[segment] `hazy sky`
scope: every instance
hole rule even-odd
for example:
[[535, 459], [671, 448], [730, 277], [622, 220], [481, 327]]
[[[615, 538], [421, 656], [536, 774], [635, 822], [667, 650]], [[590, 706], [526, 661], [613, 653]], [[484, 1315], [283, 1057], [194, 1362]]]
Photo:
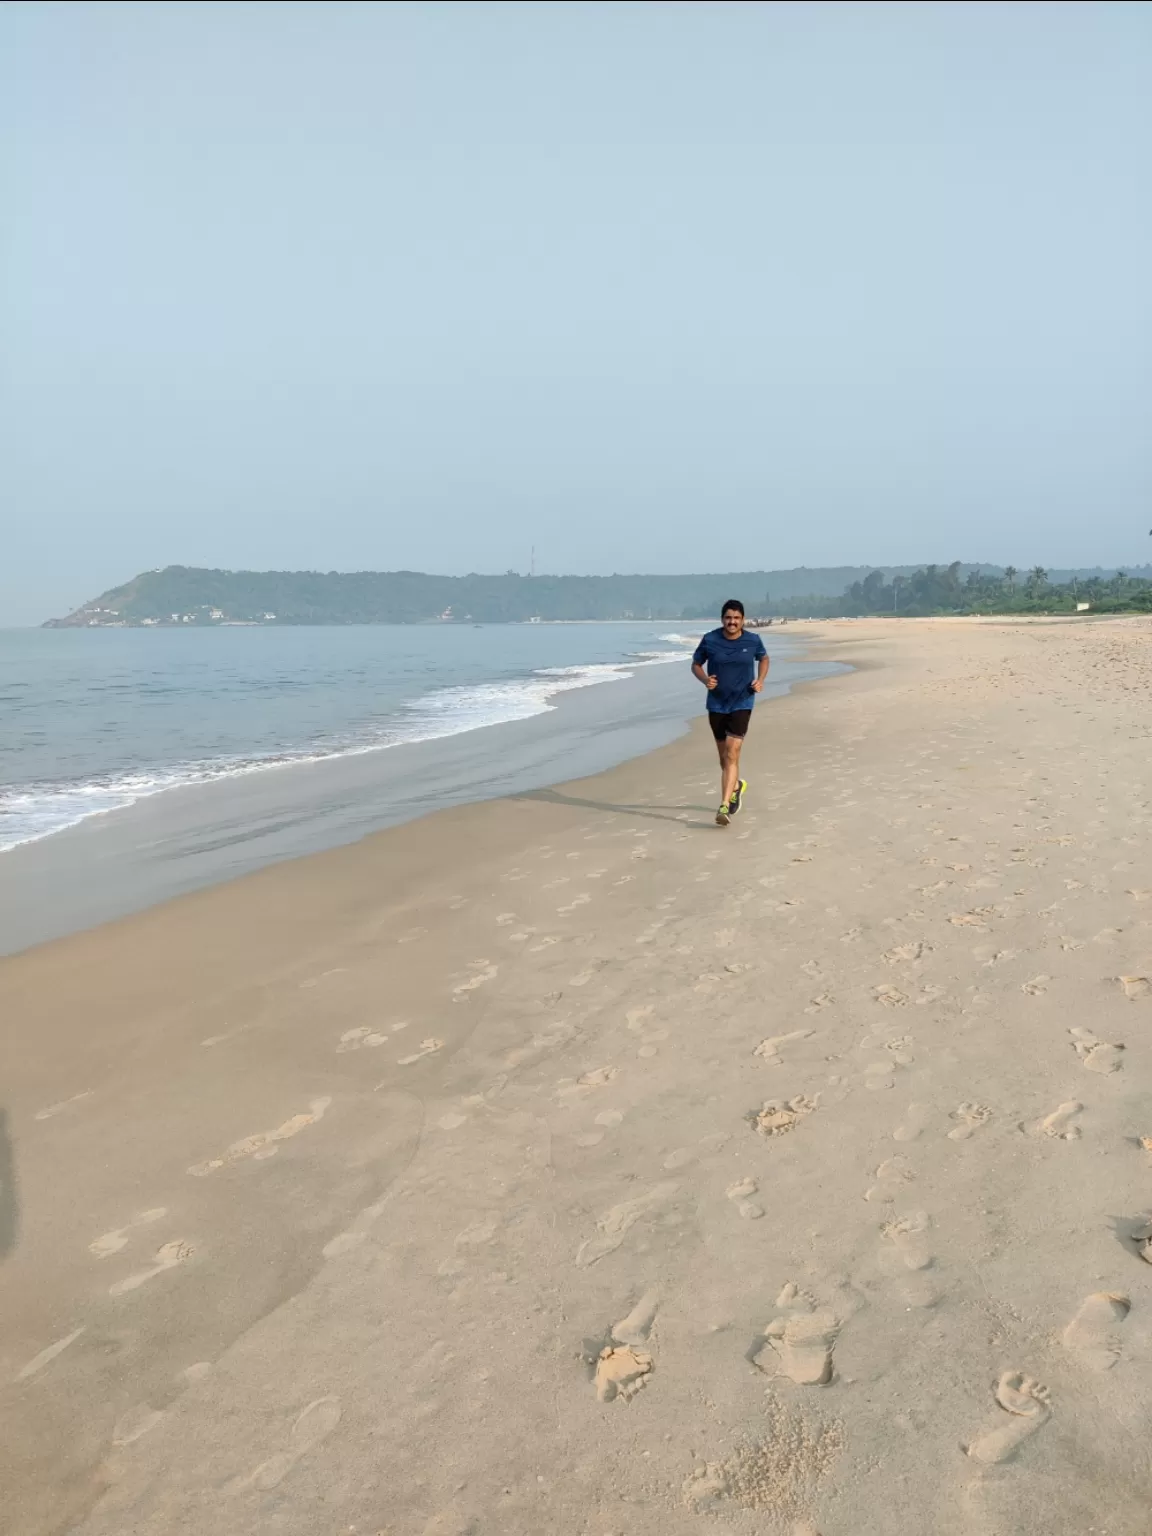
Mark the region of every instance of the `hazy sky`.
[[535, 543], [539, 569], [569, 572], [668, 571], [962, 558], [1044, 565], [1138, 563], [1152, 554], [1152, 8], [1144, 4], [356, 4], [8, 4], [0, 8], [0, 346], [2, 350], [0, 622], [30, 622], [63, 611], [143, 568], [171, 563], [266, 568], [525, 570]]

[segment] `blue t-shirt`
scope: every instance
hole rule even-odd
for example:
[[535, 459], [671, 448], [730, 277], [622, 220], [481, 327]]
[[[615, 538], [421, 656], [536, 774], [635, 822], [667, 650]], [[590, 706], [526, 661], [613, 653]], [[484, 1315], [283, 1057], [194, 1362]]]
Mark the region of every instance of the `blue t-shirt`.
[[745, 631], [735, 640], [727, 640], [722, 627], [708, 633], [702, 638], [693, 655], [694, 663], [703, 666], [706, 672], [717, 677], [719, 685], [706, 696], [708, 712], [726, 713], [753, 708], [756, 696], [751, 689], [760, 659], [766, 655], [765, 646], [757, 633]]

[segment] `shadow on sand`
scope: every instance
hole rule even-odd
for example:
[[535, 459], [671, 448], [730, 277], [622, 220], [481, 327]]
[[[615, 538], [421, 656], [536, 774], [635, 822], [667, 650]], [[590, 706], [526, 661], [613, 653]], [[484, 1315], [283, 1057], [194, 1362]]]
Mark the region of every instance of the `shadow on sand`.
[[540, 789], [514, 794], [509, 798], [609, 812], [627, 816], [661, 820], [692, 829], [707, 830], [714, 828], [714, 821], [699, 821], [690, 819], [689, 813], [695, 812], [710, 815], [709, 808], [697, 805], [675, 805], [661, 806], [639, 803], [621, 804], [572, 796], [553, 789]]

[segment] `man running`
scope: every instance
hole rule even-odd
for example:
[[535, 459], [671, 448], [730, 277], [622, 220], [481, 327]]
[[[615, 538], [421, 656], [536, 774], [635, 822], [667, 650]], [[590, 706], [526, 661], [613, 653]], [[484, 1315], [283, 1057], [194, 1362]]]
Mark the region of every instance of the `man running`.
[[740, 751], [749, 725], [756, 694], [760, 693], [769, 670], [769, 658], [759, 634], [745, 632], [745, 608], [739, 600], [728, 600], [722, 608], [722, 627], [703, 636], [693, 655], [692, 672], [708, 690], [707, 707], [709, 723], [717, 745], [721, 769], [721, 802], [716, 814], [717, 825], [726, 826], [740, 808], [748, 784], [739, 777]]

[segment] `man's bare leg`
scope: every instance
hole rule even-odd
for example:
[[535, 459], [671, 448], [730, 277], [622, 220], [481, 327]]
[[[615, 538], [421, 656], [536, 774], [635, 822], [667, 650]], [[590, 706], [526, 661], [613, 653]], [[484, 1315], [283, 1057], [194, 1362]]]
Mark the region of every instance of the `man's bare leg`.
[[722, 781], [721, 799], [723, 804], [728, 804], [731, 800], [739, 780], [739, 765], [743, 738], [729, 735], [725, 739], [723, 743], [718, 743], [721, 749]]

